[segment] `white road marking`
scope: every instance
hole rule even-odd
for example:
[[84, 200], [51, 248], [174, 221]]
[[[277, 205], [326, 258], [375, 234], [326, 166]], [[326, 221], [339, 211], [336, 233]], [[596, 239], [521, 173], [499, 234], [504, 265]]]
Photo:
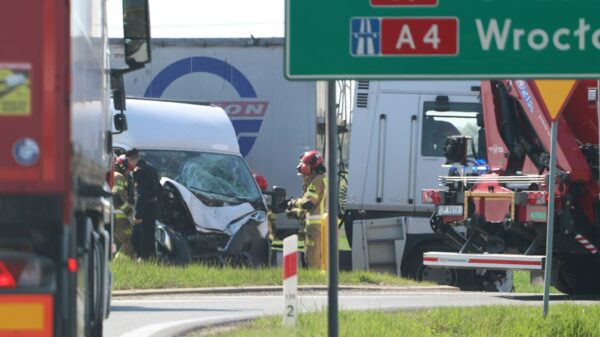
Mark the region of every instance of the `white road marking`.
[[164, 330], [184, 325], [188, 325], [192, 324], [197, 325], [204, 325], [212, 323], [218, 323], [243, 320], [254, 318], [260, 316], [261, 312], [257, 312], [253, 313], [249, 313], [233, 315], [226, 315], [191, 319], [172, 321], [148, 325], [128, 332], [124, 334], [120, 335], [120, 337], [148, 337]]

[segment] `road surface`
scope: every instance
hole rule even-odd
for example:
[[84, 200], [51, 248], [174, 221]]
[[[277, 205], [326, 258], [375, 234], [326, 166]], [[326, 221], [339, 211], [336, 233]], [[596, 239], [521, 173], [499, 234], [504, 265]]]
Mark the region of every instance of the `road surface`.
[[[233, 295], [199, 295], [195, 294], [124, 297], [113, 299], [111, 316], [105, 323], [104, 336], [127, 337], [172, 336], [195, 327], [249, 319], [263, 315], [281, 315], [283, 310], [283, 298], [281, 293], [273, 294]], [[493, 305], [538, 305], [542, 314], [542, 295], [462, 292], [353, 292], [341, 292], [339, 297], [340, 309], [375, 309], [390, 310], [399, 309], [406, 310], [437, 307]], [[325, 292], [300, 293], [299, 300], [299, 308], [301, 312], [326, 309], [327, 297]], [[566, 296], [556, 295], [551, 298], [551, 304], [567, 301], [586, 304], [599, 303], [593, 299], [570, 301]]]

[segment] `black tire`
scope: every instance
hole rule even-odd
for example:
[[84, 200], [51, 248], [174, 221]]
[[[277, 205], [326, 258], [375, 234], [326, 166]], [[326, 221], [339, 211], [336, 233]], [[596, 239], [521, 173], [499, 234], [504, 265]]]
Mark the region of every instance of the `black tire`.
[[570, 254], [565, 254], [558, 259], [558, 272], [555, 287], [560, 291], [566, 294], [573, 295], [600, 295], [600, 257], [592, 255]]
[[189, 244], [185, 238], [178, 233], [171, 231], [169, 231], [170, 236], [173, 249], [173, 252], [169, 256], [170, 262], [176, 265], [184, 266], [190, 263], [192, 259], [191, 250]]
[[[55, 302], [56, 312], [63, 313], [56, 330], [58, 335], [68, 337], [76, 336], [77, 332], [77, 319], [74, 319], [77, 315], [78, 278], [79, 274], [71, 272], [67, 268], [63, 268], [59, 275], [59, 286], [58, 293], [62, 295], [58, 297], [63, 299]], [[78, 240], [77, 234], [83, 226], [80, 218], [74, 219], [72, 223], [76, 225], [66, 228], [61, 239], [61, 260], [66, 263], [68, 257], [77, 256], [77, 252], [80, 248], [82, 243]], [[82, 262], [80, 259], [78, 263]]]
[[405, 258], [402, 264], [402, 275], [420, 281], [427, 281], [434, 282], [441, 285], [458, 286], [458, 273], [456, 269], [436, 268], [431, 268], [423, 264], [423, 253], [433, 251], [450, 251], [450, 249], [441, 243], [429, 242], [418, 246]]
[[91, 332], [90, 336], [95, 337], [102, 337], [103, 331], [103, 321], [104, 317], [102, 305], [103, 303], [103, 274], [102, 276], [104, 250], [97, 234], [93, 231], [91, 241], [91, 249], [89, 255], [88, 274], [89, 272], [88, 297], [88, 301], [90, 313], [89, 327]]
[[271, 247], [271, 243], [267, 238], [254, 242], [252, 247], [249, 252], [253, 258], [252, 257], [252, 262], [253, 262], [251, 267], [255, 268], [258, 267], [266, 267], [270, 265], [271, 261], [270, 256]]

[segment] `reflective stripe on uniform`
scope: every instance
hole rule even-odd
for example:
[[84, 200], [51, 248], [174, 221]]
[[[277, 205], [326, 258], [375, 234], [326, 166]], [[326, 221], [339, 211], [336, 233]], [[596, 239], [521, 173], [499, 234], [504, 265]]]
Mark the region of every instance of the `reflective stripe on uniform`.
[[306, 195], [306, 197], [311, 198], [313, 198], [318, 199], [319, 197], [319, 195], [317, 193], [313, 192], [307, 192]]
[[130, 204], [126, 202], [118, 209], [121, 211], [125, 213], [126, 213], [130, 212], [132, 208]]
[[122, 210], [116, 209], [114, 210], [115, 218], [118, 219], [127, 219], [128, 217]]
[[307, 224], [310, 225], [320, 225], [323, 217], [323, 216], [319, 214], [317, 215], [311, 215], [307, 217]]

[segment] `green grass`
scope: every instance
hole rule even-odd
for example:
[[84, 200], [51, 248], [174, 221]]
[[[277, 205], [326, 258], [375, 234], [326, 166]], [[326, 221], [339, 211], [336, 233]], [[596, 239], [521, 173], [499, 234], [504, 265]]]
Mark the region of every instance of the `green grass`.
[[[495, 306], [460, 308], [441, 308], [426, 310], [391, 312], [367, 311], [369, 312], [341, 311], [339, 318], [339, 335], [346, 337], [384, 337], [388, 336], [405, 337], [523, 337], [600, 337], [600, 305], [586, 305], [559, 304], [551, 306], [549, 316], [543, 319], [541, 306]], [[210, 336], [229, 337], [302, 337], [327, 336], [327, 312], [300, 314], [298, 325], [294, 328], [281, 328], [282, 317], [270, 317], [257, 320], [247, 324], [244, 328], [222, 333], [209, 334]], [[192, 333], [187, 337], [207, 336], [207, 334]]]
[[[125, 258], [121, 258], [112, 263], [115, 290], [138, 289], [151, 289], [174, 288], [246, 286], [273, 286], [282, 284], [281, 268], [249, 269], [245, 268], [215, 267], [199, 264], [192, 264], [186, 267], [177, 267], [158, 264], [153, 262], [137, 263]], [[381, 274], [366, 272], [340, 272], [339, 280], [340, 284], [393, 285], [420, 285], [427, 284], [405, 279], [389, 274]], [[318, 270], [300, 269], [299, 274], [299, 285], [327, 285], [327, 274]]]
[[[513, 271], [513, 280], [515, 288], [515, 293], [534, 293], [543, 294], [543, 289], [544, 291], [543, 285], [532, 285], [530, 282], [530, 273], [527, 271]], [[555, 294], [559, 294], [562, 293], [553, 287], [550, 287], [550, 293]]]
[[[251, 269], [243, 268], [221, 268], [198, 264], [192, 264], [186, 267], [178, 267], [163, 265], [151, 262], [138, 264], [126, 258], [119, 258], [112, 263], [112, 269], [114, 277], [114, 289], [118, 290], [133, 289], [151, 289], [174, 288], [208, 287], [247, 286], [258, 285], [273, 286], [282, 284], [280, 268]], [[368, 272], [341, 272], [339, 280], [340, 284], [354, 285], [358, 284], [375, 285], [431, 285], [401, 278], [394, 275]], [[514, 275], [515, 293], [543, 293], [543, 285], [531, 285], [529, 281], [529, 272], [517, 271]], [[317, 270], [300, 269], [299, 274], [299, 283], [303, 285], [327, 285], [327, 274]], [[551, 293], [560, 293], [556, 288], [551, 287]]]

